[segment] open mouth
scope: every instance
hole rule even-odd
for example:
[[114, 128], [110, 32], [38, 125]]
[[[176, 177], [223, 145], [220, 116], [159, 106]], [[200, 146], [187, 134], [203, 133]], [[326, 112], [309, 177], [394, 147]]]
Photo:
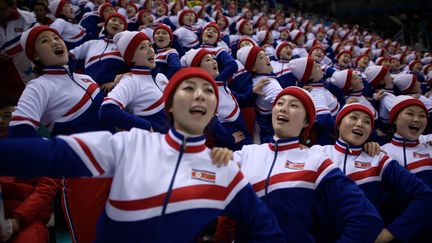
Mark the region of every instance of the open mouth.
[[189, 111], [191, 114], [196, 115], [202, 115], [202, 116], [206, 115], [206, 109], [204, 107], [200, 106], [196, 106], [192, 107]]
[[64, 52], [63, 48], [58, 48], [56, 49], [55, 50], [55, 55], [63, 55], [64, 53]]
[[149, 57], [148, 60], [150, 62], [154, 62], [155, 58], [154, 60], [154, 57]]
[[418, 132], [420, 129], [420, 125], [416, 124], [412, 124], [414, 125], [409, 125], [408, 128], [412, 131]]
[[361, 135], [362, 137], [364, 133], [362, 133], [364, 132], [358, 129], [353, 129], [352, 132], [353, 133], [356, 135], [361, 137]]
[[280, 124], [281, 123], [289, 122], [289, 119], [284, 116], [280, 115], [277, 116], [277, 120]]

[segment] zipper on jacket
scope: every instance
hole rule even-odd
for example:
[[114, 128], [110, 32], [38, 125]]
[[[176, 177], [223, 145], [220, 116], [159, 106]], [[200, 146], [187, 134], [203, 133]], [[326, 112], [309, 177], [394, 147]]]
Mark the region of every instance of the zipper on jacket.
[[350, 151], [349, 145], [348, 144], [345, 152], [345, 154], [343, 168], [343, 172], [345, 176], [346, 174], [346, 163], [348, 154]]
[[179, 166], [179, 165], [185, 149], [186, 139], [186, 137], [184, 137], [181, 145], [179, 155], [176, 164], [175, 169], [170, 182], [168, 190], [165, 197], [163, 206], [161, 216], [164, 216], [165, 215], [167, 206], [171, 195], [173, 186], [175, 179]]
[[404, 137], [403, 140], [403, 148], [404, 162], [404, 168], [407, 168], [407, 164], [406, 149], [406, 141]]
[[267, 200], [268, 188], [271, 175], [275, 162], [277, 158], [278, 150], [278, 141], [275, 141], [275, 153], [273, 161], [265, 182], [265, 189], [264, 200], [267, 204]]

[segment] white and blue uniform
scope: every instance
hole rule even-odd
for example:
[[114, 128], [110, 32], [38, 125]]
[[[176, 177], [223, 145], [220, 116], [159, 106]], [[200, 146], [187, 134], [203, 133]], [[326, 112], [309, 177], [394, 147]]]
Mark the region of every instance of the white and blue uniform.
[[200, 44], [199, 41], [198, 34], [197, 36], [198, 31], [199, 30], [194, 27], [186, 26], [180, 26], [180, 27], [176, 29], [173, 33], [174, 37], [173, 43], [173, 47], [177, 50], [180, 55], [181, 56], [185, 54], [188, 50], [198, 48]]
[[81, 45], [71, 50], [70, 52], [75, 59], [80, 60], [85, 59], [85, 74], [90, 76], [100, 85], [110, 82], [114, 81], [116, 75], [124, 73], [129, 69], [123, 59], [115, 43], [111, 39], [107, 38], [103, 38], [98, 40], [92, 40], [88, 41]]
[[385, 144], [382, 148], [391, 157], [397, 160], [401, 165], [412, 173], [417, 175], [420, 178], [432, 189], [432, 145], [429, 143], [420, 143], [419, 140], [414, 141], [410, 141], [405, 139], [398, 134], [394, 134], [392, 139], [390, 143]]
[[169, 125], [168, 118], [164, 108], [163, 91], [168, 81], [161, 73], [155, 78], [151, 75], [151, 70], [145, 67], [132, 67], [131, 70], [132, 75], [123, 77], [120, 81], [108, 94], [101, 107], [100, 116], [101, 120], [106, 123], [124, 129], [129, 130], [134, 127], [150, 130], [152, 127], [154, 131], [165, 133], [168, 131]]
[[51, 23], [50, 27], [57, 30], [60, 35], [64, 41], [68, 49], [69, 50], [70, 50], [80, 45], [85, 42], [88, 38], [86, 34], [86, 30], [80, 25], [78, 24], [74, 24], [65, 20], [61, 18], [56, 18], [53, 23]]
[[160, 49], [156, 49], [156, 56], [155, 60], [156, 64], [156, 67], [160, 73], [164, 74], [167, 78], [168, 79], [170, 79], [174, 74], [176, 72], [181, 68], [180, 58], [178, 53], [176, 49], [170, 48], [162, 48]]
[[335, 211], [340, 218], [344, 231], [338, 240], [342, 242], [349, 239], [361, 242], [373, 242], [383, 227], [383, 223], [374, 208], [353, 182], [346, 178], [333, 162], [322, 153], [318, 153], [310, 149], [301, 149], [298, 137], [274, 140], [269, 143], [258, 145], [246, 145], [239, 151], [234, 152], [234, 161], [241, 165], [241, 170], [252, 185], [256, 193], [267, 205], [272, 211], [276, 217], [289, 242], [315, 242], [312, 236], [312, 228], [314, 224], [314, 211], [317, 205], [322, 198], [331, 202]]
[[[26, 175], [51, 175], [103, 177], [114, 177], [104, 213], [99, 221], [96, 242], [193, 242], [206, 226], [220, 215], [224, 214], [242, 223], [249, 234], [249, 242], [286, 242], [274, 216], [256, 196], [252, 188], [234, 163], [218, 168], [211, 163], [210, 151], [205, 145], [205, 136], [185, 137], [172, 128], [165, 136], [159, 133], [152, 133], [139, 129], [133, 129], [129, 132], [122, 132], [112, 135], [106, 132], [85, 133], [59, 137], [48, 141], [39, 139], [0, 141], [0, 154], [9, 154], [0, 165], [1, 174]], [[14, 156], [19, 150], [21, 155]]]
[[11, 136], [16, 137], [22, 137], [35, 136], [39, 126], [44, 125], [53, 135], [79, 133], [78, 132], [101, 130], [104, 128], [99, 124], [98, 114], [99, 108], [103, 99], [103, 95], [98, 86], [89, 76], [81, 74], [69, 73], [65, 67], [60, 66], [44, 67], [43, 75], [33, 80], [29, 81], [19, 101], [16, 109], [12, 114], [9, 131]]
[[368, 198], [375, 206], [380, 213], [385, 217], [386, 203], [391, 204], [397, 204], [402, 202], [390, 201], [384, 197], [393, 190], [403, 195], [404, 200], [408, 201], [408, 206], [403, 212], [394, 219], [387, 223], [386, 228], [393, 234], [396, 239], [406, 242], [411, 239], [429, 224], [432, 216], [432, 191], [422, 182], [402, 167], [397, 161], [382, 153], [372, 157], [362, 151], [362, 146], [351, 146], [339, 139], [335, 145], [329, 145], [321, 147], [317, 146], [311, 147], [318, 152], [323, 152], [328, 155], [341, 170], [362, 189]]
[[288, 65], [289, 61], [287, 60], [272, 60], [271, 63], [273, 70], [274, 74], [276, 75], [276, 79], [277, 79], [281, 87], [284, 88], [291, 86], [297, 86], [297, 80], [293, 74], [292, 74], [291, 70]]

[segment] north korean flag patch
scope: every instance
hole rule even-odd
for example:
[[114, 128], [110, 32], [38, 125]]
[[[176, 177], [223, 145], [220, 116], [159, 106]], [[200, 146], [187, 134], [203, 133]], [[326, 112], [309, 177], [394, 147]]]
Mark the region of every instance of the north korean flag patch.
[[206, 171], [202, 170], [192, 169], [192, 179], [200, 180], [203, 181], [211, 183], [215, 183], [216, 181], [216, 173], [214, 172]]
[[297, 170], [301, 170], [304, 169], [305, 163], [293, 162], [287, 160], [285, 164], [285, 167], [291, 169]]
[[371, 167], [371, 162], [366, 162], [354, 161], [354, 164], [356, 168], [366, 169]]

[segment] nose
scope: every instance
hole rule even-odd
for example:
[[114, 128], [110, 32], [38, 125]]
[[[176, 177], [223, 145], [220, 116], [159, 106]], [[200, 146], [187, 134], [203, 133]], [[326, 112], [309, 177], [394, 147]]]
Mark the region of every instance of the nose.
[[195, 100], [199, 100], [204, 101], [205, 99], [204, 94], [204, 90], [201, 88], [197, 88], [194, 93], [194, 98]]

